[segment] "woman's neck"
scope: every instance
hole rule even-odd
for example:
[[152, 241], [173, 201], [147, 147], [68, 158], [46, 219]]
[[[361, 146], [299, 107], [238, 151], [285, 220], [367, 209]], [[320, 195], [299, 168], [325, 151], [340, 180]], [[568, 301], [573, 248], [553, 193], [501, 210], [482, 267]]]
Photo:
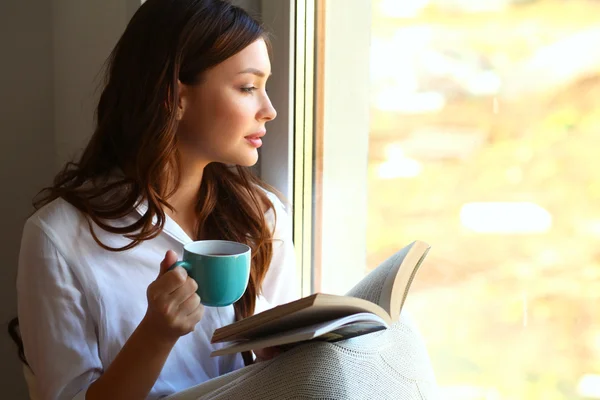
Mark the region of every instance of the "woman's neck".
[[193, 239], [196, 239], [197, 233], [197, 216], [196, 212], [201, 183], [202, 183], [203, 172], [206, 165], [197, 163], [193, 164], [188, 163], [184, 165], [183, 161], [181, 164], [179, 184], [175, 192], [168, 200], [169, 204], [173, 207], [173, 211], [165, 208], [165, 212]]

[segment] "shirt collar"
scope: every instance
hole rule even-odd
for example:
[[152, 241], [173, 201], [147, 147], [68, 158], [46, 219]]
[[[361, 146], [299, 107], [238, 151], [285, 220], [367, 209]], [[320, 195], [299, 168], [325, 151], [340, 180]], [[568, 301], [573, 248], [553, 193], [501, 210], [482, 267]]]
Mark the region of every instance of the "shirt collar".
[[[183, 245], [193, 242], [193, 239], [189, 237], [185, 231], [171, 218], [165, 214], [165, 223], [163, 229], [164, 233], [178, 241]], [[145, 215], [148, 210], [148, 204], [146, 200], [140, 198], [137, 203], [135, 207], [136, 212], [141, 216]], [[155, 226], [157, 222], [157, 217], [153, 215], [153, 220], [152, 222]]]

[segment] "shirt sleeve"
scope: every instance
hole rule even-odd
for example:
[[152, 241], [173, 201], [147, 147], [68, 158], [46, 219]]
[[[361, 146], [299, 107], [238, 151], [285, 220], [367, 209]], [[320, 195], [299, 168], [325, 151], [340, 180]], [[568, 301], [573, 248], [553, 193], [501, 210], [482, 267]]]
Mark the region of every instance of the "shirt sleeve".
[[273, 224], [273, 244], [272, 259], [267, 273], [263, 282], [262, 291], [262, 296], [264, 299], [264, 303], [257, 312], [298, 299], [299, 295], [294, 246], [292, 240], [292, 228], [291, 215], [287, 213], [286, 209], [279, 199], [270, 193], [269, 197], [275, 207], [268, 212], [267, 216]]
[[17, 277], [18, 313], [21, 333], [24, 345], [26, 358], [36, 379], [39, 398], [47, 400], [61, 400], [84, 399], [88, 386], [102, 374], [102, 365], [98, 352], [98, 341], [95, 324], [91, 316], [79, 281], [75, 277], [64, 258], [44, 231], [34, 221], [29, 220], [25, 226], [22, 238]]

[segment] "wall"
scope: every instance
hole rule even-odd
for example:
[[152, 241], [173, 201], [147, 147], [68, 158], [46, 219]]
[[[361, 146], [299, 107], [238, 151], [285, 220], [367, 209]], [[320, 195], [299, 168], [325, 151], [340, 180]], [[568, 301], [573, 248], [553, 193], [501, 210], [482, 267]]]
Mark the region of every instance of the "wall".
[[99, 93], [98, 86], [102, 81], [101, 69], [112, 48], [123, 31], [130, 16], [127, 3], [120, 0], [104, 0], [96, 2], [72, 0], [54, 0], [53, 21], [53, 37], [55, 137], [55, 166], [58, 168], [78, 154], [92, 133], [94, 110]]
[[45, 0], [16, 1], [0, 1], [0, 47], [2, 51], [0, 66], [0, 185], [1, 189], [0, 204], [3, 219], [0, 234], [0, 253], [2, 257], [2, 267], [0, 271], [0, 358], [0, 396], [4, 399], [25, 399], [25, 390], [15, 351], [7, 336], [5, 322], [16, 315], [15, 283], [17, 257], [23, 221], [31, 211], [31, 198], [41, 186], [49, 181], [54, 161], [54, 142], [52, 26], [51, 16], [52, 3]]

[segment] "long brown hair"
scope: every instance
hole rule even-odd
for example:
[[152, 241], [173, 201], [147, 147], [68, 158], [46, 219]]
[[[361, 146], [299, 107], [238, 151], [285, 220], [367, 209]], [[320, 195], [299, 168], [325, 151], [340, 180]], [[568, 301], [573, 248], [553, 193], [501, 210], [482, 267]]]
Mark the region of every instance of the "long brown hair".
[[[56, 177], [52, 186], [42, 191], [34, 203], [36, 209], [60, 197], [67, 201], [87, 216], [91, 231], [98, 245], [110, 251], [123, 251], [156, 237], [162, 231], [166, 217], [164, 208], [171, 208], [168, 201], [179, 181], [179, 162], [176, 133], [177, 123], [175, 112], [178, 96], [178, 80], [185, 84], [195, 84], [201, 79], [203, 72], [229, 58], [260, 38], [267, 40], [266, 33], [259, 23], [241, 9], [221, 0], [147, 0], [136, 12], [108, 59], [104, 86], [96, 112], [96, 128], [79, 161], [68, 163]], [[221, 239], [247, 243], [252, 249], [252, 265], [249, 284], [245, 294], [234, 306], [237, 320], [254, 314], [255, 302], [272, 257], [272, 234], [263, 214], [274, 206], [260, 187], [267, 187], [245, 167], [211, 163], [204, 170], [197, 207], [197, 239]], [[132, 242], [121, 248], [111, 248], [102, 243], [94, 232], [93, 223], [103, 230], [128, 237]], [[130, 226], [118, 227], [110, 223], [131, 213], [141, 200], [148, 204], [147, 212]], [[119, 178], [115, 179], [115, 170], [120, 171]], [[247, 364], [249, 354], [244, 354]]]

